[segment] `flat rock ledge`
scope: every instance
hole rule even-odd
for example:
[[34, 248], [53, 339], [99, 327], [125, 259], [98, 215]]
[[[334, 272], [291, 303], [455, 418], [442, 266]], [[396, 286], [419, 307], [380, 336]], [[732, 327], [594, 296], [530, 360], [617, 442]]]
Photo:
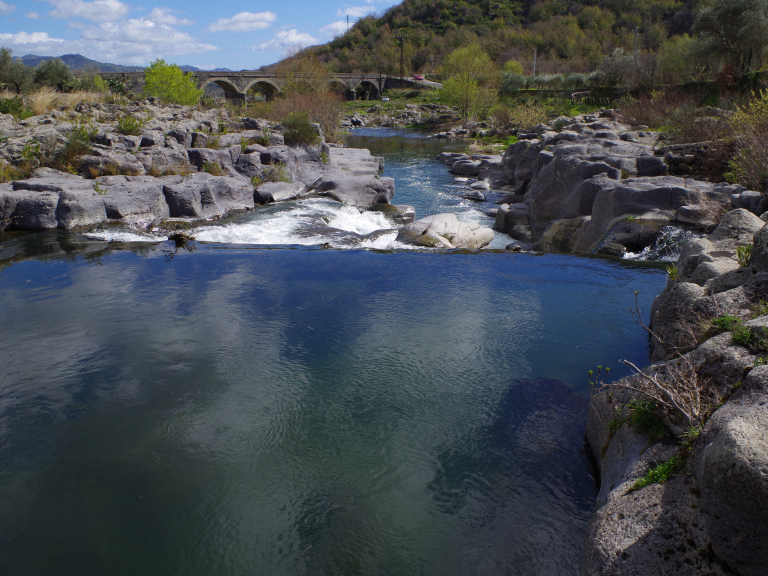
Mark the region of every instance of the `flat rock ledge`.
[[[84, 125], [94, 132], [88, 149], [70, 164], [71, 173], [40, 166], [32, 171], [31, 177], [0, 184], [0, 230], [58, 230], [81, 231], [107, 224], [125, 225], [137, 229], [172, 230], [199, 221], [215, 220], [272, 203], [321, 196], [365, 210], [375, 210], [385, 214], [395, 227], [414, 221], [414, 207], [391, 204], [395, 191], [394, 179], [381, 176], [384, 158], [374, 157], [368, 150], [345, 148], [327, 144], [317, 124], [318, 145], [287, 146], [283, 126], [261, 119], [230, 119], [226, 111], [174, 106], [158, 106], [154, 98], [126, 107], [104, 104], [79, 104], [74, 111], [55, 110], [50, 114], [17, 121], [10, 115], [0, 114], [0, 125], [4, 137], [0, 143], [0, 163], [20, 166], [29, 161], [29, 150], [37, 147], [53, 158], [65, 150], [73, 131]], [[477, 230], [441, 214], [441, 232], [401, 237], [401, 241], [424, 247], [431, 246], [478, 249], [493, 240], [491, 228]], [[141, 120], [143, 127], [140, 135], [121, 134], [118, 121], [127, 115]], [[432, 236], [443, 239], [430, 244], [424, 241]]]
[[457, 177], [472, 178], [472, 199], [483, 200], [477, 181], [484, 182], [491, 188], [509, 190], [505, 197], [496, 200], [494, 229], [508, 235], [520, 246], [543, 251], [585, 254], [595, 253], [620, 256], [628, 252], [636, 253], [653, 245], [669, 227], [709, 232], [716, 226], [722, 213], [733, 208], [745, 208], [758, 215], [766, 208], [762, 194], [737, 185], [706, 182], [685, 177], [677, 170], [673, 154], [657, 144], [657, 135], [645, 127], [626, 124], [614, 110], [570, 118], [561, 117], [548, 124], [537, 125], [530, 133], [519, 134], [519, 141], [509, 146], [502, 156], [444, 153], [438, 157]]
[[[697, 389], [705, 403], [711, 398], [713, 411], [682, 453], [680, 444], [688, 428], [685, 420], [668, 413], [658, 413], [672, 435], [654, 444], [622, 419], [630, 401], [646, 398], [621, 386], [608, 385], [591, 399], [585, 439], [600, 469], [600, 488], [581, 567], [583, 575], [714, 575], [765, 576], [768, 570], [768, 368], [766, 364], [768, 323], [768, 228], [763, 220], [744, 209], [730, 211], [710, 235], [691, 244], [677, 261], [677, 275], [657, 298], [651, 313], [655, 363], [643, 370], [648, 374], [670, 374], [687, 390]], [[676, 455], [685, 460], [685, 470], [666, 482], [631, 491], [630, 487], [652, 467]], [[712, 318], [737, 317], [749, 336], [736, 342], [731, 332], [713, 330]], [[737, 248], [749, 244], [753, 252], [750, 262], [737, 258]], [[631, 376], [618, 383], [629, 383]]]

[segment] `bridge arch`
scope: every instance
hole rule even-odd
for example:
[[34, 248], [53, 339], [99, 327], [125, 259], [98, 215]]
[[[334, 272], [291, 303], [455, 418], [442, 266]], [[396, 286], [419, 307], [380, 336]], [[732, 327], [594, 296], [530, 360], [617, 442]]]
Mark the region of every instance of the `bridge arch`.
[[364, 80], [356, 86], [354, 90], [356, 94], [358, 99], [370, 100], [379, 98], [379, 89], [376, 83], [368, 80]]
[[355, 94], [353, 88], [349, 87], [346, 83], [340, 80], [335, 79], [331, 79], [327, 85], [327, 90], [335, 94], [337, 94], [344, 99], [348, 100], [354, 98]]
[[226, 97], [231, 98], [239, 98], [241, 94], [237, 87], [225, 79], [208, 79], [202, 83], [199, 87], [204, 90], [206, 86], [212, 83], [215, 84], [224, 90]]
[[279, 86], [277, 84], [266, 79], [258, 79], [247, 84], [245, 92], [250, 93], [257, 92], [264, 95], [267, 100], [271, 100], [281, 91]]

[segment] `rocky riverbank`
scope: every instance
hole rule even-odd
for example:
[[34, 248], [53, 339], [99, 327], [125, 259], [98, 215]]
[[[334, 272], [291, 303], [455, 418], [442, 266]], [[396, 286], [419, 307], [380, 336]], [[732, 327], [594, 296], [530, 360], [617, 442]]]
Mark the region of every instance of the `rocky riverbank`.
[[[364, 210], [376, 210], [388, 216], [396, 228], [414, 220], [413, 207], [393, 205], [394, 179], [381, 176], [382, 160], [371, 156], [368, 150], [349, 149], [327, 144], [317, 124], [314, 128], [317, 144], [296, 144], [285, 126], [257, 118], [231, 118], [227, 110], [200, 110], [188, 107], [160, 106], [152, 99], [126, 107], [103, 104], [80, 104], [73, 110], [56, 110], [50, 114], [17, 121], [10, 115], [0, 115], [0, 162], [6, 166], [31, 168], [29, 178], [17, 178], [0, 184], [0, 230], [60, 230], [83, 231], [107, 224], [163, 233], [190, 226], [197, 221], [218, 220], [271, 203], [322, 196]], [[494, 233], [488, 228], [468, 226], [445, 214], [405, 228], [398, 240], [425, 247], [479, 249], [491, 241]], [[132, 119], [136, 134], [125, 134], [126, 117]], [[74, 141], [82, 148], [76, 156], [67, 157]]]
[[768, 215], [762, 194], [737, 186], [685, 178], [687, 166], [706, 145], [666, 146], [644, 127], [627, 125], [612, 111], [539, 125], [501, 156], [444, 154], [441, 158], [455, 175], [471, 179], [472, 188], [506, 187], [512, 191], [498, 207], [494, 229], [508, 233], [516, 246], [548, 251], [618, 255], [646, 250], [669, 228], [697, 232], [669, 271], [668, 286], [654, 301], [649, 330], [653, 364], [629, 377], [600, 388], [590, 401], [586, 435], [587, 445], [599, 468], [599, 492], [583, 559], [583, 575], [764, 575], [768, 569], [768, 262]]
[[443, 154], [440, 158], [456, 176], [471, 178], [474, 198], [483, 202], [483, 188], [508, 189], [509, 193], [488, 211], [495, 215], [494, 229], [508, 234], [519, 248], [555, 252], [616, 255], [640, 252], [653, 244], [669, 229], [681, 229], [704, 233], [712, 230], [726, 210], [744, 207], [758, 214], [763, 206], [762, 194], [737, 185], [708, 182], [685, 177], [684, 159], [702, 146], [664, 146], [647, 127], [629, 125], [611, 110], [570, 118], [560, 117], [548, 125], [540, 124], [528, 133], [519, 134], [519, 140], [500, 155]]
[[[665, 290], [656, 299], [650, 316], [654, 363], [638, 374], [608, 386], [591, 399], [587, 426], [587, 443], [600, 468], [600, 490], [583, 561], [583, 574], [713, 574], [764, 575], [768, 566], [768, 366], [768, 232], [764, 219], [739, 208], [727, 213], [710, 236], [691, 242], [682, 253]], [[666, 465], [675, 474], [666, 481], [634, 490], [637, 481]], [[648, 434], [648, 418], [662, 422], [663, 437]]]

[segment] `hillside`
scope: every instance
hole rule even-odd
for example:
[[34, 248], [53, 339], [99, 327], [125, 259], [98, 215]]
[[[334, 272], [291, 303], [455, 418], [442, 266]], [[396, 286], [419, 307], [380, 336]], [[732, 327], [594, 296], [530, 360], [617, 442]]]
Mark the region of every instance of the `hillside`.
[[436, 72], [445, 56], [457, 47], [476, 39], [499, 65], [511, 59], [521, 61], [529, 70], [536, 54], [540, 72], [583, 71], [590, 70], [618, 48], [627, 53], [657, 51], [671, 38], [687, 33], [693, 22], [693, 13], [699, 0], [588, 0], [581, 2], [570, 0], [406, 0], [380, 17], [371, 16], [361, 19], [342, 36], [327, 44], [310, 49], [338, 72], [375, 71], [392, 74], [399, 73], [401, 49], [397, 37], [403, 38], [402, 50], [406, 74]]
[[[127, 72], [142, 71], [144, 68], [140, 66], [128, 66], [101, 62], [93, 60], [79, 54], [67, 54], [60, 56], [41, 56], [30, 54], [20, 57], [25, 66], [34, 67], [44, 61], [57, 58], [63, 61], [69, 68], [73, 72], [85, 71], [112, 72]], [[179, 67], [185, 71], [199, 71], [202, 69], [192, 66], [184, 65]], [[228, 71], [226, 68], [218, 68], [215, 70]]]
[[139, 71], [144, 68], [136, 66], [126, 66], [99, 62], [88, 58], [79, 54], [66, 54], [58, 57], [48, 56], [40, 56], [29, 54], [21, 57], [21, 59], [25, 66], [31, 67], [35, 67], [42, 62], [56, 58], [62, 60], [73, 72], [90, 70], [94, 70], [102, 72], [124, 72]]

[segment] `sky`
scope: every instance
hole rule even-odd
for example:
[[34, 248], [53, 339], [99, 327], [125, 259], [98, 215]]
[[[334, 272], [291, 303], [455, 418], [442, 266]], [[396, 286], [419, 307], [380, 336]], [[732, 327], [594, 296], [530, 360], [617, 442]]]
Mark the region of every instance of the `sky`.
[[208, 0], [22, 0], [0, 0], [0, 47], [10, 48], [15, 57], [31, 54], [42, 56], [60, 56], [66, 54], [79, 54], [100, 62], [127, 65], [146, 66], [159, 58], [174, 64], [195, 66], [202, 69], [227, 68], [234, 70], [253, 69], [276, 62], [300, 48], [325, 43], [340, 35], [358, 19], [370, 14], [380, 15], [400, 0], [286, 0], [282, 2], [231, 0], [216, 2], [215, 11]]

